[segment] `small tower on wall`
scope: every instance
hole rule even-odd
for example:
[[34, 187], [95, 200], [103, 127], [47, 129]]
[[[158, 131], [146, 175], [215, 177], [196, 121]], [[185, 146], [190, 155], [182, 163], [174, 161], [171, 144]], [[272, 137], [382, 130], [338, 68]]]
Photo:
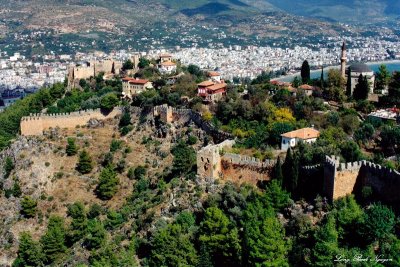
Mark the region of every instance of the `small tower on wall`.
[[347, 59], [346, 50], [346, 46], [345, 42], [343, 42], [341, 50], [341, 75], [343, 78], [344, 80], [346, 77], [346, 67]]

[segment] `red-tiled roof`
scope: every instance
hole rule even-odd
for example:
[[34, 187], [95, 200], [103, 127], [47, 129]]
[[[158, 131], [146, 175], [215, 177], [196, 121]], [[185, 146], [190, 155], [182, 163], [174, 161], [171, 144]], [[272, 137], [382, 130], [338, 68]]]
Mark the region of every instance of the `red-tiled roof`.
[[221, 89], [226, 88], [226, 84], [224, 83], [219, 83], [215, 84], [206, 88], [207, 90], [211, 90], [213, 91]]
[[298, 87], [301, 89], [306, 90], [311, 90], [315, 89], [311, 86], [307, 84], [304, 84]]
[[127, 77], [126, 77], [122, 79], [125, 82], [129, 82], [131, 84], [143, 84], [143, 85], [149, 82], [150, 81], [146, 79], [142, 79]]
[[203, 81], [203, 82], [198, 84], [198, 86], [202, 87], [206, 87], [214, 85], [214, 82], [210, 81]]
[[162, 62], [161, 65], [164, 66], [176, 66], [176, 63], [175, 63], [171, 61], [165, 61], [167, 62]]
[[291, 138], [298, 138], [304, 140], [317, 138], [320, 136], [320, 132], [319, 131], [312, 128], [304, 128], [285, 133], [281, 135], [282, 137]]
[[208, 76], [211, 77], [221, 76], [220, 75], [219, 73], [214, 71], [210, 71], [209, 73], [208, 71]]

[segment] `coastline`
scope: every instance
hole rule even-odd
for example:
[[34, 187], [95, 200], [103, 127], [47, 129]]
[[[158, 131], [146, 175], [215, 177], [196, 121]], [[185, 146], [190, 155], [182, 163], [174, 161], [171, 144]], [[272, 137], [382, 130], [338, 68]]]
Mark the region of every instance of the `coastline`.
[[[271, 81], [283, 81], [287, 82], [289, 80], [293, 80], [296, 76], [299, 77], [301, 76], [301, 72], [300, 71], [295, 73], [281, 76], [276, 78], [271, 79]], [[370, 66], [372, 65], [399, 64], [400, 64], [400, 60], [398, 59], [394, 59], [396, 60], [375, 61], [364, 63]], [[324, 67], [324, 72], [336, 68], [340, 68], [340, 65], [330, 65], [332, 66], [328, 66]], [[321, 69], [315, 69], [310, 71], [311, 74], [315, 74], [316, 73], [321, 72]], [[346, 67], [350, 66], [351, 65], [346, 65]], [[351, 62], [354, 63], [356, 62]]]

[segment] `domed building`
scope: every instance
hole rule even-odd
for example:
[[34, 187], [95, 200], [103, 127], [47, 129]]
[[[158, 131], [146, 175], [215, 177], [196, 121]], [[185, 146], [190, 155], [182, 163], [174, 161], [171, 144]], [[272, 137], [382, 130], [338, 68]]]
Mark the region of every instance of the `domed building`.
[[373, 71], [367, 64], [363, 63], [355, 63], [351, 65], [350, 65], [348, 69], [346, 71], [347, 76], [349, 76], [350, 74], [351, 80], [351, 94], [353, 94], [354, 89], [358, 83], [358, 81], [360, 74], [364, 77], [367, 77], [367, 79], [370, 85], [370, 93], [372, 93], [374, 86], [375, 80], [375, 76]]

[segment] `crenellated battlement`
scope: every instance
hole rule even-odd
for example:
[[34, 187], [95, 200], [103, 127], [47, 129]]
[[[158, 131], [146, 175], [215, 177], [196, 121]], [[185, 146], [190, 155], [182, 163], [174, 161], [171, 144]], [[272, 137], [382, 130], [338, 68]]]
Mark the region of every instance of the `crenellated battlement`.
[[324, 193], [331, 201], [353, 193], [357, 194], [361, 192], [363, 187], [368, 186], [385, 201], [390, 203], [392, 202], [400, 204], [400, 198], [398, 195], [398, 191], [400, 191], [400, 172], [365, 160], [355, 162], [339, 163], [339, 158], [334, 156], [328, 157], [327, 155], [324, 167]]
[[65, 113], [56, 113], [52, 114], [44, 113], [30, 113], [30, 115], [21, 118], [21, 121], [37, 120], [40, 118], [46, 118], [73, 117], [79, 117], [89, 115], [95, 113], [101, 113], [101, 110], [99, 109], [87, 109], [89, 110], [84, 110], [75, 112]]
[[230, 153], [226, 153], [222, 156], [222, 160], [225, 160], [232, 164], [250, 166], [258, 168], [266, 168], [275, 166], [276, 162], [276, 160], [269, 160], [261, 161], [260, 159], [243, 155]]
[[80, 126], [86, 125], [89, 120], [92, 119], [102, 120], [115, 117], [117, 115], [121, 114], [122, 110], [120, 107], [116, 107], [108, 114], [103, 114], [100, 109], [94, 109], [82, 111], [73, 112], [69, 113], [51, 114], [37, 113], [39, 114], [30, 114], [30, 116], [23, 117], [20, 123], [21, 131], [21, 135], [25, 136], [34, 135], [42, 135], [44, 130], [57, 127], [64, 128], [74, 128], [79, 125]]

